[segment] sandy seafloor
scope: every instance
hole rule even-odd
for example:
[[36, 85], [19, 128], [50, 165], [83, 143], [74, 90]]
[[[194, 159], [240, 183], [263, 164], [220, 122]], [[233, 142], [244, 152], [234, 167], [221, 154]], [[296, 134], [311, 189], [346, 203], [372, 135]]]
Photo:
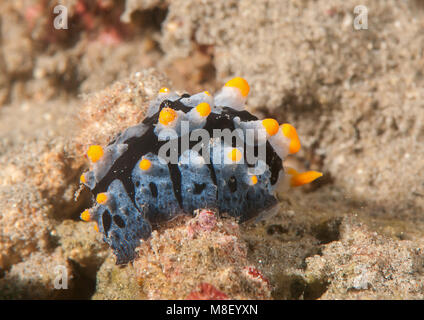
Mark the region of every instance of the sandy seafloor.
[[[96, 1], [74, 0], [60, 1], [68, 10], [68, 30], [55, 30], [53, 9], [59, 2], [42, 0], [0, 2], [0, 298], [5, 299], [170, 299], [226, 298], [233, 299], [424, 299], [424, 6], [420, 0], [401, 1], [389, 0], [357, 1], [259, 0], [156, 0]], [[89, 167], [84, 152], [91, 143], [106, 145], [113, 135], [142, 119], [148, 103], [163, 85], [190, 94], [203, 90], [215, 92], [234, 75], [246, 78], [251, 87], [246, 109], [260, 117], [272, 117], [295, 126], [302, 142], [302, 150], [284, 163], [301, 170], [311, 169], [324, 172], [324, 176], [311, 185], [277, 195], [282, 206], [277, 214], [256, 224], [240, 225], [231, 220], [202, 215], [195, 218], [183, 217], [159, 229], [139, 248], [140, 258], [125, 267], [116, 266], [110, 250], [90, 223], [79, 221], [79, 213], [90, 205], [90, 195], [83, 189], [77, 202], [74, 195], [79, 188], [79, 175]], [[368, 29], [354, 30], [354, 7], [360, 4], [368, 8]], [[63, 266], [68, 276], [68, 289], [55, 290], [58, 266]]]

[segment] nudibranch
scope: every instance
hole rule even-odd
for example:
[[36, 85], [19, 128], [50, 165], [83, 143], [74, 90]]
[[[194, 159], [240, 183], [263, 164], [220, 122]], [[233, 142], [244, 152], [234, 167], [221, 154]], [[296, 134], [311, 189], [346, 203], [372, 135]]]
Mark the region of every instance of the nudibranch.
[[162, 88], [155, 99], [151, 102], [145, 118], [142, 122], [121, 132], [107, 146], [91, 145], [86, 152], [91, 164], [91, 170], [81, 174], [80, 182], [90, 189], [93, 195], [94, 205], [80, 214], [83, 221], [96, 221], [95, 229], [103, 234], [103, 239], [113, 249], [117, 264], [126, 264], [136, 257], [136, 247], [151, 235], [152, 228], [181, 214], [192, 215], [196, 209], [206, 208], [230, 215], [240, 222], [247, 221], [276, 206], [275, 190], [281, 185], [300, 186], [310, 182], [321, 176], [320, 172], [312, 171], [300, 173], [291, 168], [284, 169], [282, 161], [290, 154], [298, 152], [301, 146], [296, 130], [292, 125], [285, 123], [280, 125], [275, 119], [260, 119], [243, 109], [250, 89], [246, 79], [238, 77], [227, 82], [224, 87], [213, 96], [206, 91], [192, 95], [186, 94], [180, 95], [166, 88]]

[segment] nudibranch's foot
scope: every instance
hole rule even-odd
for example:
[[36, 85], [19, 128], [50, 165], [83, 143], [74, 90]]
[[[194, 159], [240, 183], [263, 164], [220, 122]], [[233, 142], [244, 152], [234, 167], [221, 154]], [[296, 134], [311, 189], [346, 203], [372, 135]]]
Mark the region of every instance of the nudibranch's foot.
[[[280, 185], [298, 186], [309, 183], [323, 174], [313, 171], [299, 173], [292, 169], [284, 170], [282, 162], [287, 155], [297, 153], [301, 146], [296, 130], [291, 124], [280, 124], [274, 119], [259, 119], [243, 109], [250, 89], [247, 81], [238, 77], [231, 80], [214, 96], [206, 91], [191, 96], [187, 94], [180, 96], [167, 88], [162, 88], [150, 105], [145, 119], [140, 124], [126, 129], [106, 146], [95, 145], [88, 147], [87, 156], [91, 164], [91, 170], [82, 174], [80, 182], [90, 189], [96, 201], [96, 205], [80, 214], [83, 221], [96, 221], [97, 230], [103, 233], [103, 238], [113, 249], [119, 265], [135, 259], [135, 249], [142, 239], [150, 238], [152, 227], [173, 219], [180, 214], [192, 214], [197, 208], [207, 208], [227, 213], [241, 222], [250, 221], [278, 211], [278, 204], [273, 191]], [[263, 157], [252, 161], [248, 154], [253, 149], [253, 154], [264, 152]], [[216, 132], [229, 132], [232, 136], [228, 142], [223, 135], [215, 136]], [[174, 157], [168, 157], [168, 153], [174, 153]]]

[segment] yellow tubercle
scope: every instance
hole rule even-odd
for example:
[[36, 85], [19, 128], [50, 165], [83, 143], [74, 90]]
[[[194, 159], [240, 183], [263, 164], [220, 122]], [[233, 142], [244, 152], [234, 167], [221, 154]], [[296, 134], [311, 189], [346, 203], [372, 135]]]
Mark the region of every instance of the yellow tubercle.
[[80, 183], [86, 183], [86, 179], [84, 174], [83, 173], [80, 177]]
[[159, 116], [159, 122], [164, 125], [168, 125], [177, 118], [177, 112], [171, 108], [163, 108], [160, 113]]
[[159, 93], [169, 93], [170, 91], [170, 89], [166, 87], [162, 87], [159, 91]]
[[298, 137], [296, 129], [291, 125], [287, 123], [286, 123], [281, 126], [281, 128], [283, 133], [289, 140], [290, 138], [289, 153], [292, 154], [296, 153], [300, 150], [301, 146], [300, 141]]
[[227, 155], [230, 160], [234, 162], [239, 162], [241, 160], [242, 156], [242, 155], [241, 151], [236, 148], [234, 148], [230, 151], [229, 151]]
[[292, 187], [296, 187], [304, 185], [309, 183], [324, 175], [320, 172], [314, 171], [309, 171], [301, 173], [298, 173], [295, 169], [291, 168], [287, 168], [286, 171], [291, 176], [290, 180], [290, 184]]
[[248, 93], [249, 93], [250, 89], [248, 82], [244, 79], [240, 77], [236, 77], [228, 81], [225, 85], [227, 87], [234, 87], [239, 89], [243, 97], [247, 97]]
[[275, 119], [269, 118], [262, 120], [262, 124], [263, 126], [266, 130], [269, 135], [272, 136], [278, 133], [279, 128], [279, 124], [278, 123]]
[[103, 148], [99, 145], [94, 145], [90, 146], [87, 152], [87, 155], [90, 160], [94, 163], [101, 159], [103, 157], [104, 153], [104, 152]]
[[211, 96], [211, 95], [208, 91], [204, 91], [205, 94], [209, 96]]
[[144, 171], [145, 171], [149, 170], [152, 164], [150, 163], [152, 162], [147, 159], [142, 159], [139, 164], [139, 168]]
[[197, 105], [196, 109], [198, 113], [199, 113], [201, 117], [205, 117], [209, 116], [210, 112], [211, 112], [211, 108], [209, 104], [205, 102], [203, 102], [198, 105]]
[[80, 219], [87, 222], [90, 221], [91, 218], [90, 213], [88, 209], [87, 209], [83, 211], [80, 216]]
[[94, 229], [96, 232], [99, 232], [98, 224], [96, 223], [95, 222]]
[[97, 193], [96, 199], [97, 203], [102, 204], [106, 203], [108, 199], [107, 194], [105, 193], [99, 193], [98, 195]]
[[297, 138], [296, 140], [291, 140], [289, 148], [289, 153], [292, 154], [296, 153], [300, 150], [301, 146], [300, 142]]
[[251, 181], [252, 185], [256, 185], [258, 181], [258, 179], [256, 175], [252, 175], [254, 176], [251, 176], [250, 180], [251, 178]]

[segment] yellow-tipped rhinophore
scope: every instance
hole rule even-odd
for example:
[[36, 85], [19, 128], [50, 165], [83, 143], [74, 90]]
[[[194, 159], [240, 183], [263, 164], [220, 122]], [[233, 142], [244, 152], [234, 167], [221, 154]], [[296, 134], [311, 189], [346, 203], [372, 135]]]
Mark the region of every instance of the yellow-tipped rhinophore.
[[205, 102], [203, 102], [196, 106], [197, 113], [198, 112], [201, 117], [205, 117], [209, 116], [210, 112], [211, 112], [211, 108], [209, 104]]
[[227, 154], [227, 157], [233, 162], [239, 162], [241, 160], [242, 156], [242, 154], [240, 150], [236, 148], [232, 148]]
[[140, 162], [139, 164], [139, 168], [144, 171], [146, 171], [150, 169], [151, 165], [152, 165], [150, 160], [146, 159], [143, 158]]
[[99, 193], [98, 195], [97, 193], [96, 199], [97, 203], [102, 204], [106, 203], [108, 199], [107, 194], [105, 193]]
[[168, 125], [176, 119], [178, 115], [177, 116], [177, 112], [171, 108], [163, 108], [160, 113], [159, 116], [159, 122], [163, 125], [167, 126]]
[[170, 91], [170, 89], [166, 87], [162, 87], [159, 91], [159, 93], [169, 93]]
[[324, 175], [322, 173], [315, 171], [309, 171], [301, 173], [298, 173], [295, 169], [291, 168], [287, 168], [286, 171], [291, 177], [290, 178], [290, 184], [292, 187], [296, 187], [304, 185], [309, 183]]
[[250, 180], [252, 185], [256, 185], [258, 181], [258, 179], [256, 175], [254, 175], [250, 177]]
[[91, 162], [92, 161], [94, 163], [101, 159], [103, 157], [104, 153], [104, 152], [103, 148], [99, 145], [93, 145], [91, 146], [90, 146], [87, 152], [87, 155]]
[[250, 89], [248, 82], [244, 79], [240, 77], [236, 77], [228, 81], [225, 85], [227, 87], [234, 87], [239, 89], [243, 97], [247, 97], [248, 93], [249, 93]]
[[98, 224], [96, 223], [95, 222], [94, 229], [96, 232], [99, 232]]
[[279, 124], [278, 123], [275, 119], [269, 118], [262, 120], [262, 125], [265, 129], [268, 134], [268, 135], [272, 136], [278, 133], [279, 128]]
[[91, 218], [90, 213], [88, 209], [87, 209], [83, 211], [80, 216], [80, 219], [87, 222], [91, 220]]
[[300, 141], [298, 137], [296, 129], [291, 125], [286, 123], [281, 126], [281, 128], [284, 135], [284, 136], [290, 139], [289, 152], [289, 154], [293, 154], [298, 152], [300, 150], [301, 146]]

